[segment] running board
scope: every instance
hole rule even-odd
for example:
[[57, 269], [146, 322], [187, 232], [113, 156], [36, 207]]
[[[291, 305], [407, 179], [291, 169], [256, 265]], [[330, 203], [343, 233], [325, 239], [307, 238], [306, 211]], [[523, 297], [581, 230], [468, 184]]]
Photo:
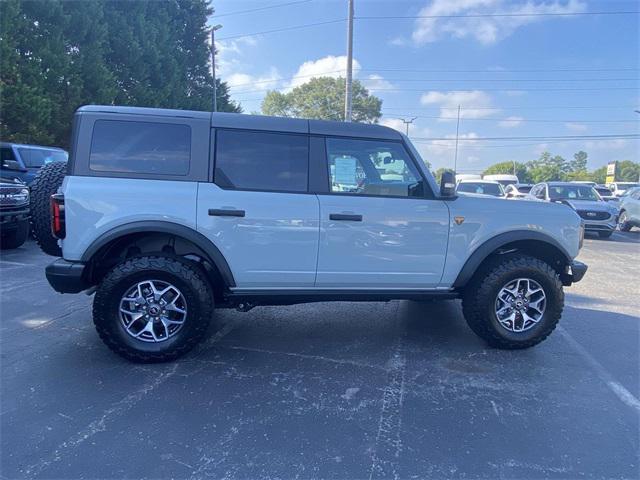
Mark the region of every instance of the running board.
[[394, 300], [407, 300], [452, 299], [459, 298], [459, 293], [452, 290], [319, 290], [315, 289], [311, 290], [245, 290], [229, 292], [224, 296], [228, 307], [237, 307], [244, 311], [259, 305], [289, 305], [305, 303], [340, 301], [363, 302], [384, 302]]

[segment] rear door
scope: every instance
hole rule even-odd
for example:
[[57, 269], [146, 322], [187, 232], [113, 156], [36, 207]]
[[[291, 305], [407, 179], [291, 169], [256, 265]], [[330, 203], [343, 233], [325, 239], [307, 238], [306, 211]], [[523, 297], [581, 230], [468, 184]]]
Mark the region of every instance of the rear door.
[[329, 177], [329, 192], [319, 195], [321, 232], [316, 286], [326, 288], [411, 289], [433, 288], [439, 284], [443, 271], [447, 248], [449, 225], [449, 210], [443, 201], [428, 198], [431, 192], [428, 185], [401, 142], [381, 140], [361, 140], [342, 138], [326, 138], [326, 166]]
[[221, 251], [229, 265], [238, 289], [301, 288], [314, 286], [317, 260], [319, 229], [319, 207], [317, 197], [308, 193], [309, 147], [309, 136], [305, 134], [228, 129], [215, 129], [212, 141], [215, 151], [213, 183], [199, 183], [197, 222], [199, 231], [208, 237]]

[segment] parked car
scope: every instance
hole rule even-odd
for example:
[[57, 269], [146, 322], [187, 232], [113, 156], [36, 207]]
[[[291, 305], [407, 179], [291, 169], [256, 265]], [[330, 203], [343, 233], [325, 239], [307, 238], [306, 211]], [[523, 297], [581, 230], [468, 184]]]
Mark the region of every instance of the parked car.
[[597, 185], [593, 187], [602, 199], [606, 201], [614, 202], [618, 202], [619, 198], [615, 196], [611, 190], [607, 187], [603, 185]]
[[635, 187], [635, 188], [627, 190], [626, 194], [620, 199], [620, 210], [618, 222], [618, 226], [621, 231], [628, 231], [633, 227], [640, 227], [640, 187]]
[[506, 186], [505, 191], [505, 196], [508, 198], [526, 198], [531, 189], [533, 185], [531, 184], [511, 184]]
[[616, 183], [611, 183], [607, 185], [615, 197], [619, 197], [623, 196], [627, 190], [640, 186], [640, 183], [634, 182], [614, 182]]
[[16, 178], [0, 177], [0, 247], [3, 249], [12, 249], [20, 247], [27, 239], [29, 231], [29, 205], [30, 197], [28, 187], [22, 182]]
[[503, 187], [498, 181], [480, 180], [463, 180], [457, 183], [456, 192], [461, 193], [469, 193], [481, 195], [487, 195], [497, 197], [505, 197], [505, 192]]
[[618, 208], [601, 199], [593, 187], [570, 182], [545, 182], [534, 185], [527, 198], [565, 204], [574, 209], [585, 222], [585, 231], [597, 233], [602, 238], [609, 238], [616, 229]]
[[512, 184], [518, 184], [519, 180], [516, 175], [508, 174], [491, 174], [489, 175], [484, 175], [482, 180], [495, 181], [499, 183], [505, 187]]
[[0, 145], [0, 174], [19, 178], [28, 185], [30, 185], [39, 169], [44, 165], [56, 161], [68, 161], [68, 153], [61, 148], [1, 142]]
[[[455, 174], [445, 171], [439, 187], [407, 136], [381, 125], [243, 115], [110, 106], [89, 106], [79, 109], [74, 120], [74, 148], [68, 168], [61, 161], [44, 166], [33, 185], [34, 197], [45, 200], [55, 187], [48, 230], [43, 209], [34, 214], [38, 241], [46, 252], [62, 256], [46, 268], [47, 280], [57, 292], [95, 291], [93, 319], [100, 337], [111, 349], [130, 360], [148, 362], [176, 359], [203, 338], [215, 307], [248, 310], [257, 305], [284, 305], [320, 301], [385, 301], [401, 299], [462, 298], [464, 315], [472, 330], [494, 347], [510, 349], [528, 348], [544, 340], [556, 326], [563, 308], [563, 287], [581, 279], [588, 268], [577, 260], [584, 232], [580, 217], [567, 206], [535, 202], [509, 202], [487, 196], [455, 196]], [[382, 178], [377, 167], [386, 159], [403, 178]], [[354, 185], [347, 193], [340, 186]]]

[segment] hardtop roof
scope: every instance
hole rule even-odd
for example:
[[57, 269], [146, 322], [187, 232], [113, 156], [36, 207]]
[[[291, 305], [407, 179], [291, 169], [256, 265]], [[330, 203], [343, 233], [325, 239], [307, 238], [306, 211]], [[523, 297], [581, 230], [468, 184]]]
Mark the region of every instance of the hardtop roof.
[[383, 125], [294, 118], [241, 114], [237, 113], [196, 111], [154, 108], [89, 105], [78, 108], [77, 112], [105, 113], [150, 116], [161, 116], [177, 118], [210, 119], [211, 128], [230, 128], [312, 134], [336, 136], [358, 137], [393, 140], [402, 140], [402, 135], [397, 131]]

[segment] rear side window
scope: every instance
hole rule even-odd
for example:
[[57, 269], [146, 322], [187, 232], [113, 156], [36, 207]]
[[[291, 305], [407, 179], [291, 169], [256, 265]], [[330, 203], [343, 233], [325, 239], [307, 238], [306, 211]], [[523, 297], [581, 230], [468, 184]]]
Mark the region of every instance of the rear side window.
[[218, 130], [216, 144], [215, 175], [215, 183], [221, 187], [229, 189], [294, 192], [306, 192], [308, 187], [308, 174], [309, 140], [307, 135], [300, 135], [244, 131]]
[[188, 175], [190, 166], [191, 146], [191, 129], [188, 125], [164, 123], [99, 120], [94, 123], [89, 166], [92, 171], [146, 174], [169, 175]]

